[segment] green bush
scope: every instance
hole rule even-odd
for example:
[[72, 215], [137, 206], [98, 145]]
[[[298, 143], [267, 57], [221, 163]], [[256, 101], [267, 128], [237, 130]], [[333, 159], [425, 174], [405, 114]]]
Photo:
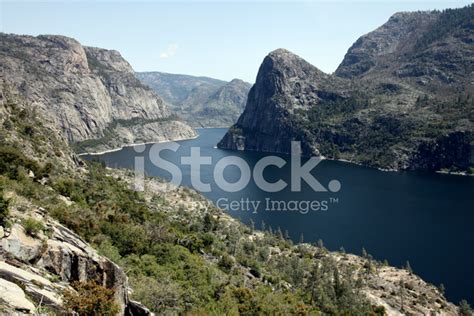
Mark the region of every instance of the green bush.
[[31, 236], [36, 236], [39, 232], [44, 230], [45, 228], [42, 222], [38, 220], [36, 220], [32, 218], [25, 219], [22, 223], [26, 233]]
[[5, 175], [12, 179], [18, 179], [20, 174], [20, 167], [33, 171], [35, 174], [39, 173], [40, 168], [37, 163], [25, 157], [18, 149], [8, 146], [0, 146], [0, 173]]
[[63, 293], [63, 299], [65, 308], [71, 313], [81, 316], [96, 315], [115, 315], [119, 312], [119, 308], [114, 299], [114, 290], [106, 288], [93, 281], [89, 281], [85, 282], [74, 282], [72, 285], [75, 291], [67, 290]]
[[182, 305], [183, 294], [178, 285], [167, 278], [158, 280], [155, 278], [145, 276], [131, 277], [130, 282], [133, 288], [132, 299], [139, 301], [156, 313], [160, 315], [175, 315], [179, 314], [180, 308], [179, 306]]
[[218, 265], [222, 270], [229, 273], [234, 265], [234, 261], [229, 255], [225, 254], [219, 259]]
[[0, 224], [3, 224], [8, 216], [9, 214], [9, 208], [8, 210], [9, 204], [9, 200], [8, 200], [3, 197], [3, 193], [4, 192], [0, 191]]

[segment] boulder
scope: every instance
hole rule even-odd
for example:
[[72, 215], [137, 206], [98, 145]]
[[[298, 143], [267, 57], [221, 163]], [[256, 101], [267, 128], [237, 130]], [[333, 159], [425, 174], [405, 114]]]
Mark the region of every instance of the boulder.
[[23, 290], [19, 286], [14, 283], [0, 278], [0, 301], [4, 304], [6, 304], [13, 314], [13, 312], [32, 313], [35, 309], [35, 305], [27, 299], [25, 294]]
[[11, 229], [11, 232], [9, 236], [5, 238], [2, 238], [1, 243], [2, 249], [18, 260], [24, 261], [26, 262], [31, 260], [38, 256], [42, 249], [43, 245], [41, 240], [32, 237], [27, 235], [24, 230], [22, 226], [18, 224], [14, 224]]

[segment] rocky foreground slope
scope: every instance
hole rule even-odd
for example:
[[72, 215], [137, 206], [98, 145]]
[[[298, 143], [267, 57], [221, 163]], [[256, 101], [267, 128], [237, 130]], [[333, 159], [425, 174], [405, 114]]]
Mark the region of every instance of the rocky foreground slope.
[[133, 68], [117, 51], [83, 46], [74, 39], [62, 36], [42, 35], [35, 37], [0, 33], [0, 69], [2, 78], [6, 83], [15, 88], [32, 103], [32, 107], [45, 118], [45, 123], [53, 127], [71, 143], [79, 143], [78, 150], [104, 150], [136, 142], [195, 137], [195, 133], [189, 126], [177, 121], [160, 97], [154, 92], [135, 78]]
[[228, 127], [234, 124], [244, 109], [247, 99], [248, 92], [251, 86], [250, 84], [241, 80], [237, 79], [227, 82], [211, 78], [172, 74], [156, 72], [142, 72], [135, 75], [145, 84], [150, 86], [154, 91], [161, 95], [166, 102], [170, 105], [170, 108], [191, 125], [197, 127]]
[[326, 74], [296, 55], [281, 48], [272, 52], [265, 58], [259, 70], [256, 82], [250, 92], [245, 110], [237, 122], [218, 145], [222, 148], [290, 153], [290, 140], [301, 140], [304, 155], [321, 155], [336, 159], [344, 159], [380, 168], [396, 170], [405, 169], [445, 170], [474, 172], [474, 77], [474, 34], [473, 27], [474, 7], [471, 5], [461, 9], [428, 12], [398, 13], [393, 16], [381, 27], [357, 40], [347, 53], [343, 61], [333, 75]]
[[[0, 314], [5, 315], [36, 314], [60, 315], [71, 312], [66, 305], [65, 298], [66, 293], [76, 293], [75, 284], [97, 284], [99, 290], [96, 294], [108, 294], [107, 302], [117, 314], [146, 315], [150, 313], [146, 308], [130, 299], [128, 278], [124, 270], [107, 258], [99, 254], [86, 240], [53, 218], [51, 206], [62, 204], [66, 207], [71, 207], [72, 201], [58, 193], [52, 186], [52, 177], [68, 170], [73, 170], [75, 176], [80, 177], [85, 174], [84, 164], [70, 149], [63, 139], [57, 135], [56, 130], [44, 124], [42, 116], [17, 92], [4, 82], [0, 82], [0, 271]], [[79, 314], [84, 315], [84, 311], [76, 310]], [[86, 301], [84, 296], [78, 296], [81, 300]]]

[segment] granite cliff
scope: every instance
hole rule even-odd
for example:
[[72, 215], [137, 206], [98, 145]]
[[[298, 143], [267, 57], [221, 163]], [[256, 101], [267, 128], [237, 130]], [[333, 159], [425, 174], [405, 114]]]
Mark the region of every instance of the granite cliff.
[[290, 140], [301, 140], [304, 155], [321, 155], [335, 159], [344, 159], [384, 169], [414, 169], [464, 171], [473, 172], [474, 155], [473, 135], [474, 127], [474, 84], [472, 76], [474, 70], [473, 45], [473, 5], [460, 9], [428, 12], [398, 13], [391, 17], [387, 23], [356, 41], [334, 74], [326, 74], [294, 54], [283, 49], [278, 49], [267, 56], [260, 67], [255, 85], [251, 88], [245, 110], [237, 122], [229, 131], [218, 146], [223, 148], [290, 153]]
[[[53, 127], [71, 143], [95, 140], [104, 148], [109, 149], [117, 145], [122, 146], [128, 144], [133, 138], [117, 140], [114, 134], [116, 126], [127, 127], [134, 125], [139, 126], [145, 122], [155, 124], [154, 133], [147, 133], [147, 129], [136, 128], [129, 132], [145, 141], [161, 140], [165, 134], [168, 139], [194, 137], [194, 131], [185, 124], [177, 123], [175, 118], [159, 96], [149, 88], [136, 79], [132, 67], [117, 51], [83, 46], [74, 39], [62, 36], [50, 35], [42, 35], [35, 37], [0, 33], [0, 66], [2, 79], [30, 101], [35, 109], [46, 119], [45, 123]], [[94, 144], [90, 142], [88, 150], [94, 150]], [[109, 144], [110, 139], [116, 139], [115, 144]], [[174, 134], [178, 129], [180, 134]]]

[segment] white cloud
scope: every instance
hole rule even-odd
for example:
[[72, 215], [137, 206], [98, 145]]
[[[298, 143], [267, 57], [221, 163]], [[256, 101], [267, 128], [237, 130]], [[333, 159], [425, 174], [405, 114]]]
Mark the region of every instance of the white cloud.
[[178, 48], [178, 44], [174, 43], [170, 43], [172, 44], [169, 44], [165, 51], [164, 51], [160, 54], [160, 58], [164, 59], [172, 57], [175, 55]]

